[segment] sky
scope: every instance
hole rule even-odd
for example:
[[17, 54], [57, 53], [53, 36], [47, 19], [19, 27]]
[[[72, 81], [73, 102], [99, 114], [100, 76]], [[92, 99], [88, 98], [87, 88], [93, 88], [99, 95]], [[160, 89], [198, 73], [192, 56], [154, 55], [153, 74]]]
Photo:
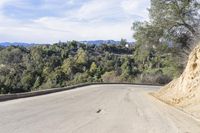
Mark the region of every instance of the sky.
[[133, 41], [132, 36], [133, 32], [131, 29], [132, 23], [135, 21], [141, 21], [148, 20], [148, 14], [147, 7], [148, 9], [150, 4], [149, 0], [0, 0], [0, 42], [17, 42], [40, 43], [52, 43], [60, 41], [75, 40], [79, 41], [88, 40], [119, 40], [122, 38], [126, 39], [129, 41]]

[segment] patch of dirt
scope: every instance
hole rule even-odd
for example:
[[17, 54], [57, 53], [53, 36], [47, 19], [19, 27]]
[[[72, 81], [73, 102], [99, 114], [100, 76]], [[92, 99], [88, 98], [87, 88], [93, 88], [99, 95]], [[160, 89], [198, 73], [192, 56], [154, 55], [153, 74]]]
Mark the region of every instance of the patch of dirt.
[[174, 80], [167, 85], [162, 88], [157, 92], [153, 93], [152, 95], [165, 102], [176, 107], [180, 107], [181, 108], [185, 111], [191, 114], [196, 116], [196, 117], [200, 118], [200, 43], [191, 53], [186, 67], [183, 73], [179, 78]]

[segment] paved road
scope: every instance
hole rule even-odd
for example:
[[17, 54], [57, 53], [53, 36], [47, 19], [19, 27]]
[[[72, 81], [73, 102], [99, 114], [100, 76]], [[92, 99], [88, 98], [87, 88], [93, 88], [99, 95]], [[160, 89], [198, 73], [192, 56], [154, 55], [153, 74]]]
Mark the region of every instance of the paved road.
[[147, 93], [157, 89], [159, 87], [125, 85], [95, 85], [93, 86], [84, 87], [74, 90], [30, 98], [21, 99], [10, 101], [0, 103], [0, 132], [3, 133], [200, 133], [200, 122], [192, 118], [188, 115], [182, 112], [159, 101]]

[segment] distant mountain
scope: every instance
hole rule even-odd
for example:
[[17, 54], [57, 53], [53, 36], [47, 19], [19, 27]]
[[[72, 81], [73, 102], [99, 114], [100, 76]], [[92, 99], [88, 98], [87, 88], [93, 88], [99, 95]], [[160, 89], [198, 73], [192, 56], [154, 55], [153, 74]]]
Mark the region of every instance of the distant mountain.
[[0, 42], [0, 46], [6, 47], [9, 46], [18, 46], [31, 47], [36, 45], [38, 45], [33, 43], [29, 43], [15, 42], [11, 42], [13, 43], [9, 42], [2, 42], [1, 44]]
[[79, 41], [82, 43], [91, 45], [95, 44], [94, 45], [109, 44], [119, 44], [120, 42], [119, 41], [109, 40], [92, 40], [90, 41]]
[[[82, 43], [92, 45], [94, 44], [95, 45], [107, 44], [111, 44], [118, 45], [120, 44], [120, 41], [108, 40], [94, 40], [90, 41], [79, 41]], [[130, 44], [131, 44], [131, 42], [127, 42]]]
[[[120, 43], [120, 41], [110, 40], [90, 40], [92, 41], [88, 40], [90, 41], [80, 41], [78, 42], [90, 45], [97, 45], [106, 44], [110, 44], [119, 45]], [[1, 44], [0, 42], [0, 46], [6, 47], [9, 46], [19, 46], [30, 47], [38, 45], [43, 45], [41, 44], [30, 43], [16, 42], [2, 42]], [[132, 42], [128, 42], [128, 44], [135, 44]]]

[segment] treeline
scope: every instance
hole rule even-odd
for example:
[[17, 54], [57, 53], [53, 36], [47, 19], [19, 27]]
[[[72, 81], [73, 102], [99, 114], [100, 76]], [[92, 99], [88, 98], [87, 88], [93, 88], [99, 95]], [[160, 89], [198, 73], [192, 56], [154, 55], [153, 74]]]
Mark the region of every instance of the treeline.
[[174, 61], [176, 57], [173, 56], [174, 47], [171, 47], [167, 45], [161, 45], [143, 52], [142, 55], [140, 48], [136, 45], [128, 48], [123, 45], [115, 45], [103, 44], [98, 46], [92, 45], [87, 45], [74, 41], [70, 42], [64, 43], [59, 43], [51, 45], [41, 45], [28, 48], [19, 46], [1, 47], [0, 50], [0, 93], [4, 94], [11, 93], [28, 92], [28, 91], [58, 87], [60, 87], [87, 82], [119, 82], [142, 83], [164, 84], [170, 81], [175, 77], [178, 76], [181, 70], [180, 65]]

